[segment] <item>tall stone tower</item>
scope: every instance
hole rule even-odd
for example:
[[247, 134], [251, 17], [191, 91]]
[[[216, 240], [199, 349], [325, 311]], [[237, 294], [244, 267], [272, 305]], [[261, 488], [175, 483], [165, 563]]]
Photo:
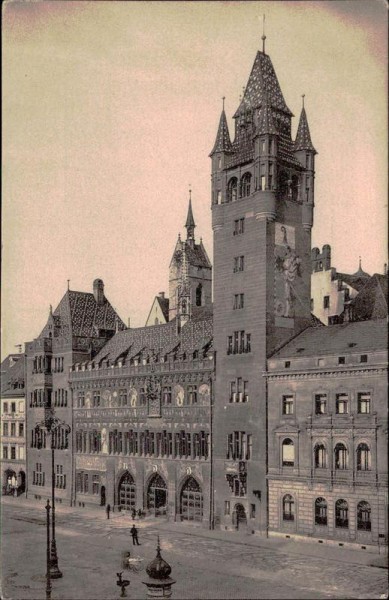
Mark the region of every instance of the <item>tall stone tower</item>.
[[177, 317], [178, 330], [191, 316], [195, 307], [210, 306], [212, 299], [212, 267], [201, 239], [199, 244], [195, 240], [195, 223], [192, 210], [191, 198], [190, 196], [186, 222], [185, 226], [187, 231], [186, 240], [182, 240], [179, 234], [169, 269], [169, 320]]
[[224, 107], [224, 101], [215, 143], [210, 155], [212, 162], [212, 220], [214, 235], [214, 346], [217, 354], [216, 367], [214, 424], [215, 494], [215, 522], [225, 528], [242, 528], [266, 534], [267, 508], [266, 384], [263, 377], [267, 357], [279, 346], [303, 329], [310, 322], [310, 258], [314, 200], [314, 159], [316, 152], [312, 145], [305, 108], [301, 113], [296, 140], [292, 140], [291, 127], [292, 113], [286, 104], [270, 58], [265, 52], [263, 37], [263, 51], [258, 51], [241, 102], [233, 117], [235, 121], [235, 138], [231, 143]]

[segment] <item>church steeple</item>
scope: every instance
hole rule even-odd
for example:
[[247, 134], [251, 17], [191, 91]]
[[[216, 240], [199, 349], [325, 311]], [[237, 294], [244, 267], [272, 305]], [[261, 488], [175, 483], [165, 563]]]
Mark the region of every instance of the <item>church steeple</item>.
[[187, 230], [187, 241], [192, 240], [194, 243], [194, 235], [195, 223], [192, 210], [191, 199], [191, 188], [189, 191], [189, 203], [187, 217], [186, 221], [185, 226]]

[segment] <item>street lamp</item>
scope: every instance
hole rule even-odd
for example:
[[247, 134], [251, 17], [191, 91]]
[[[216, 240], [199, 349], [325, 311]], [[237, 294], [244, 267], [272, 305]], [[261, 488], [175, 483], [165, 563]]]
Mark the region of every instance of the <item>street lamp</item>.
[[51, 590], [50, 563], [50, 509], [51, 509], [49, 500], [47, 500], [46, 509], [46, 517], [47, 535], [46, 558], [46, 600], [51, 600]]
[[50, 559], [50, 575], [51, 579], [62, 578], [62, 573], [59, 569], [55, 534], [55, 464], [54, 460], [55, 440], [56, 434], [61, 428], [67, 436], [70, 432], [70, 426], [56, 417], [55, 417], [53, 408], [45, 408], [45, 420], [35, 426], [35, 430], [38, 434], [42, 428], [46, 429], [51, 438], [52, 475], [52, 533]]

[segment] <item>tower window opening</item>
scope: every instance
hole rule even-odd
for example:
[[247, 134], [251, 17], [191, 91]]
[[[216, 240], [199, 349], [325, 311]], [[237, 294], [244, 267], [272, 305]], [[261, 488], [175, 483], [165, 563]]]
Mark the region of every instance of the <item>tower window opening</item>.
[[228, 193], [227, 197], [229, 202], [233, 202], [237, 200], [237, 192], [238, 182], [236, 177], [232, 177], [228, 183]]

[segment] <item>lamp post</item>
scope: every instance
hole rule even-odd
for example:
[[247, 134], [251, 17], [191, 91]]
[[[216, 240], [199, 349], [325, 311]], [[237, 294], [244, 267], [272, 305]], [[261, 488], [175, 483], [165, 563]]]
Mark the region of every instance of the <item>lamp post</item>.
[[51, 600], [51, 588], [50, 565], [50, 507], [50, 502], [51, 501], [47, 500], [46, 509], [46, 514], [47, 536], [46, 561], [46, 600]]
[[50, 557], [50, 575], [51, 579], [62, 578], [62, 573], [59, 569], [58, 564], [58, 559], [55, 534], [55, 457], [54, 453], [55, 449], [55, 436], [58, 440], [57, 432], [62, 429], [66, 435], [70, 433], [70, 426], [56, 417], [55, 417], [53, 408], [46, 408], [44, 421], [36, 425], [35, 429], [39, 432], [42, 428], [46, 429], [51, 438], [51, 466], [52, 484], [51, 488], [52, 494], [52, 531]]

